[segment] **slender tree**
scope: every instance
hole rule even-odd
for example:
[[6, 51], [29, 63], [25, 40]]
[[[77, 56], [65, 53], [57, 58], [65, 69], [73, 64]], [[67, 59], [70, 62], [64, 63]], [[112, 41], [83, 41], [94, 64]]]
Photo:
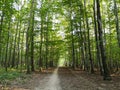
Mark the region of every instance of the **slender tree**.
[[[34, 11], [33, 13], [34, 8], [34, 4], [35, 0], [31, 0], [31, 1], [30, 5], [31, 3], [30, 11], [30, 16], [28, 22], [28, 26], [26, 34], [26, 61], [27, 69], [27, 73], [30, 73], [30, 59], [31, 57], [31, 61], [32, 65], [31, 63], [32, 67], [31, 69], [34, 71], [34, 67], [33, 64], [34, 66], [33, 62], [33, 52], [34, 48], [33, 50], [33, 45], [31, 45], [31, 42], [33, 44], [33, 33], [34, 23], [33, 25], [34, 17]], [[29, 52], [31, 54], [32, 54], [30, 58]], [[31, 17], [32, 17], [32, 18], [31, 19]], [[32, 52], [32, 53], [31, 53], [31, 52]]]
[[96, 59], [98, 59], [100, 69], [101, 75], [103, 75], [103, 71], [102, 67], [101, 58], [99, 57], [101, 57], [99, 45], [98, 34], [98, 32], [96, 20], [96, 5], [95, 0], [94, 1], [93, 3], [94, 7], [93, 5], [94, 16], [93, 14], [94, 18], [94, 31], [95, 35], [96, 47], [97, 52], [96, 53]]
[[114, 0], [114, 11], [115, 17], [116, 29], [118, 42], [119, 48], [120, 46], [120, 34], [119, 23], [118, 12], [118, 8], [116, 2], [116, 0]]
[[90, 72], [93, 73], [94, 73], [94, 69], [92, 57], [91, 53], [91, 49], [90, 36], [90, 29], [88, 23], [88, 18], [86, 10], [86, 1], [84, 0], [85, 13], [86, 21], [86, 26], [87, 32], [88, 34], [87, 35], [88, 39], [87, 37], [88, 41], [88, 51], [90, 63]]
[[101, 55], [103, 67], [104, 73], [104, 80], [111, 80], [110, 74], [108, 69], [106, 59], [107, 61], [106, 56], [105, 49], [103, 39], [102, 30], [102, 26], [101, 15], [100, 8], [100, 4], [99, 0], [96, 0], [97, 10], [97, 19], [98, 27], [99, 39], [100, 45]]

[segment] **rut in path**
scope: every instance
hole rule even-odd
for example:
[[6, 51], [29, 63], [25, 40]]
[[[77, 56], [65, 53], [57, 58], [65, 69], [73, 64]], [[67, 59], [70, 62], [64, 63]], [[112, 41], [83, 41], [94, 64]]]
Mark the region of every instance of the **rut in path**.
[[67, 68], [58, 68], [51, 74], [46, 74], [46, 75], [43, 79], [39, 81], [39, 85], [32, 90], [106, 90], [98, 86], [94, 83], [92, 83], [86, 79], [80, 76], [79, 77], [75, 75]]

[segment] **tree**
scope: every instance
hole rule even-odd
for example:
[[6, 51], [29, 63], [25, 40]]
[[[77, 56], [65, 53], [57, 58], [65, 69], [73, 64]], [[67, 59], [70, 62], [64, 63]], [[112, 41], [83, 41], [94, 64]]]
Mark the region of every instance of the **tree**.
[[95, 0], [94, 0], [93, 4], [94, 6], [93, 7], [94, 15], [93, 13], [94, 19], [94, 31], [95, 35], [96, 47], [96, 51], [97, 49], [96, 54], [96, 59], [98, 59], [100, 70], [102, 76], [103, 74], [103, 70], [101, 60], [100, 48], [99, 45], [98, 32], [96, 18], [96, 5]]
[[88, 18], [86, 10], [86, 1], [84, 0], [84, 4], [85, 12], [86, 22], [86, 26], [87, 32], [88, 34], [87, 35], [88, 39], [87, 37], [88, 41], [88, 51], [90, 63], [90, 70], [91, 68], [90, 72], [93, 73], [94, 73], [94, 69], [92, 57], [91, 53], [91, 49], [90, 36], [90, 29], [88, 23]]
[[[33, 47], [34, 49], [33, 44], [34, 44], [33, 41], [33, 35], [34, 21], [34, 11], [33, 13], [34, 9], [34, 6], [35, 0], [31, 0], [31, 5], [30, 12], [30, 16], [28, 22], [28, 26], [26, 34], [26, 61], [27, 69], [27, 73], [30, 73], [30, 62], [29, 58], [30, 60], [29, 56], [30, 58], [29, 53], [32, 53], [30, 54], [31, 56], [31, 70], [34, 71], [34, 67], [33, 56], [34, 51]], [[32, 18], [31, 19], [31, 17], [32, 17]], [[30, 49], [31, 49], [31, 50], [30, 51]]]
[[99, 40], [100, 44], [98, 45], [100, 45], [101, 55], [103, 67], [104, 73], [104, 80], [111, 80], [110, 74], [108, 69], [106, 61], [106, 57], [104, 45], [102, 32], [102, 28], [101, 15], [100, 8], [100, 4], [99, 0], [96, 0], [97, 10], [97, 20], [98, 26]]
[[119, 48], [120, 46], [120, 32], [119, 25], [118, 12], [117, 3], [116, 5], [116, 0], [114, 0], [114, 11], [115, 17], [116, 29], [118, 42]]

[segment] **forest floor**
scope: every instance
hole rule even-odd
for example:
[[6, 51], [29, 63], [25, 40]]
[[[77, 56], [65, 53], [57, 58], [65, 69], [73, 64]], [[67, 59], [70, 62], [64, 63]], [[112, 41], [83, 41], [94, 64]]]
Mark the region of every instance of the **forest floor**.
[[9, 85], [6, 85], [6, 89], [1, 86], [3, 85], [0, 85], [0, 90], [120, 90], [120, 76], [118, 76], [112, 75], [112, 80], [110, 81], [105, 81], [101, 78], [104, 78], [98, 74], [90, 74], [86, 72], [80, 70], [76, 70], [74, 71], [71, 69], [63, 67], [60, 67], [60, 68], [44, 70], [41, 72], [36, 72], [26, 76], [22, 78], [18, 78], [15, 80], [10, 82]]

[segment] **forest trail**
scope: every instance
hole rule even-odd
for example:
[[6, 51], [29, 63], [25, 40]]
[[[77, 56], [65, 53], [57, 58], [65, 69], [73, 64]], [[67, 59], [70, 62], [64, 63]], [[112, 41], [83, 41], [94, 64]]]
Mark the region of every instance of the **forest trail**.
[[51, 68], [43, 70], [43, 72], [37, 72], [39, 71], [32, 73], [34, 74], [27, 75], [27, 78], [22, 79], [24, 80], [18, 79], [11, 83], [10, 88], [12, 89], [6, 89], [9, 90], [120, 90], [120, 77], [115, 77], [114, 79], [114, 76], [112, 81], [103, 81], [102, 76], [101, 76], [97, 74], [91, 74], [87, 72], [80, 70], [72, 70], [71, 68], [65, 67], [61, 67], [57, 68]]
[[67, 68], [59, 68], [55, 69], [53, 73], [50, 75], [46, 75], [46, 77], [38, 82], [38, 86], [33, 89], [34, 90], [106, 90], [103, 88], [98, 86], [94, 83], [91, 82], [84, 78], [80, 76], [79, 75], [79, 80], [77, 75], [76, 77], [76, 75], [72, 73], [72, 71]]

